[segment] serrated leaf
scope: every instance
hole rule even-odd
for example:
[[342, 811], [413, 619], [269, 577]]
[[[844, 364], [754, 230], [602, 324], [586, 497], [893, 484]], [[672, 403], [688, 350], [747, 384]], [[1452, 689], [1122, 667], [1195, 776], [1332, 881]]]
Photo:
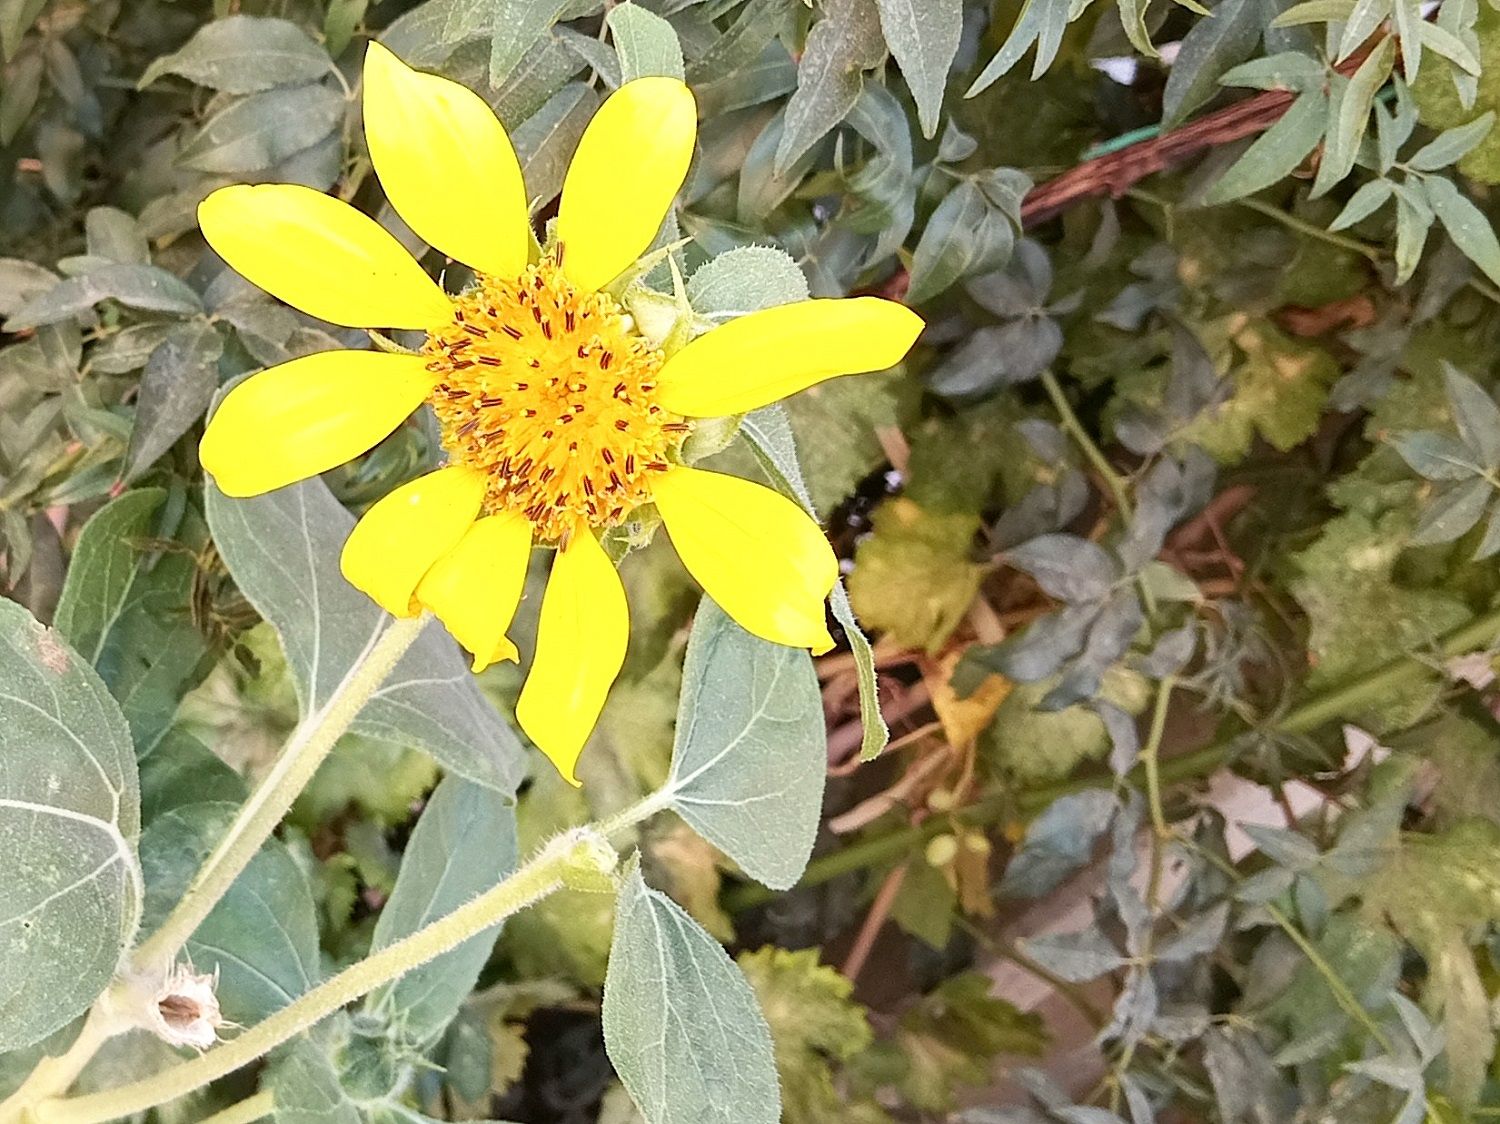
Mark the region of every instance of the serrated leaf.
[[17, 603], [0, 598], [0, 757], [0, 848], [6, 856], [6, 874], [0, 900], [0, 1051], [12, 1050], [40, 1040], [77, 1016], [105, 989], [138, 927], [143, 894], [136, 849], [139, 826], [139, 793], [134, 750], [124, 718], [99, 677], [54, 631], [44, 627]]
[[782, 1110], [770, 1033], [747, 980], [720, 945], [670, 899], [646, 886], [636, 866], [625, 877], [617, 900], [615, 929], [604, 992], [603, 1019], [606, 1048], [618, 1074], [649, 1124], [778, 1124]]
[[702, 315], [733, 316], [805, 299], [809, 296], [806, 278], [793, 259], [783, 250], [766, 246], [746, 246], [732, 249], [716, 256], [697, 269], [687, 281], [686, 293], [690, 306]]
[[[508, 796], [453, 776], [442, 781], [429, 800], [405, 850], [394, 889], [380, 913], [370, 947], [372, 952], [390, 945], [456, 909], [496, 885], [515, 868], [518, 855], [513, 802]], [[497, 925], [369, 995], [364, 1009], [382, 1018], [401, 1042], [422, 1048], [436, 1040], [459, 1010], [489, 956], [499, 929]]]
[[224, 343], [215, 325], [205, 320], [194, 320], [174, 328], [150, 357], [141, 378], [136, 407], [136, 418], [126, 456], [122, 480], [131, 481], [160, 457], [204, 415], [218, 386], [218, 363]]
[[238, 14], [204, 24], [183, 47], [152, 62], [141, 75], [137, 88], [145, 88], [165, 74], [174, 74], [200, 85], [233, 94], [249, 94], [278, 87], [307, 84], [327, 74], [332, 65], [328, 53], [298, 26], [284, 19]]
[[1084, 982], [1098, 977], [1125, 965], [1127, 960], [1102, 933], [1092, 929], [1037, 937], [1023, 941], [1022, 946], [1027, 955], [1063, 979], [1073, 982]]
[[1299, 96], [1283, 116], [1248, 148], [1205, 195], [1205, 202], [1211, 205], [1223, 204], [1254, 193], [1281, 181], [1295, 169], [1322, 140], [1327, 123], [1327, 99], [1321, 92], [1313, 91]]
[[195, 292], [172, 274], [155, 266], [111, 264], [63, 281], [28, 301], [3, 324], [4, 331], [15, 332], [72, 319], [104, 300], [114, 300], [133, 309], [191, 316], [203, 312], [203, 305]]
[[963, 25], [963, 0], [877, 0], [881, 28], [886, 42], [897, 62], [917, 104], [919, 120], [923, 134], [930, 139], [936, 134], [949, 70], [958, 51]]
[[810, 148], [845, 118], [858, 100], [863, 84], [863, 72], [881, 63], [885, 50], [874, 0], [827, 0], [822, 15], [809, 34], [798, 68], [798, 85], [786, 107], [783, 128], [774, 161], [774, 171], [778, 176], [788, 171]]
[[1122, 574], [1119, 566], [1097, 543], [1069, 534], [1052, 534], [1038, 537], [1011, 549], [1004, 557], [1009, 564], [1030, 574], [1046, 593], [1061, 600], [1076, 603], [1096, 600], [1105, 596]]
[[998, 893], [1007, 896], [1033, 898], [1049, 893], [1088, 861], [1098, 840], [1108, 828], [1118, 807], [1117, 799], [1109, 792], [1091, 791], [1063, 797], [1055, 801], [1029, 825], [1019, 849], [1007, 866]]
[[638, 4], [628, 3], [612, 8], [606, 18], [620, 63], [622, 83], [648, 76], [664, 76], [683, 79], [685, 74], [682, 50], [677, 34], [669, 22]]
[[[267, 841], [191, 936], [183, 949], [197, 971], [218, 975], [216, 993], [226, 1019], [250, 1026], [290, 1003], [319, 981], [321, 974], [316, 913], [311, 892], [300, 869], [278, 840]], [[240, 808], [234, 803], [198, 802], [179, 806], [155, 817], [141, 837], [141, 860], [147, 888], [144, 932], [153, 931], [182, 897], [203, 861], [209, 856]]]
[[[321, 480], [314, 479], [250, 499], [228, 499], [211, 484], [206, 486], [206, 508], [215, 543], [244, 595], [280, 633], [303, 715], [315, 712], [325, 704], [352, 665], [388, 622], [386, 614], [342, 577], [337, 558], [354, 521]], [[433, 621], [354, 721], [351, 731], [428, 752], [451, 771], [476, 782], [509, 793], [522, 771], [522, 751], [517, 736], [482, 695], [454, 641]]]
[[672, 765], [663, 793], [678, 814], [755, 878], [774, 890], [790, 889], [804, 870], [817, 832], [827, 760], [826, 736], [818, 681], [807, 652], [762, 640], [741, 629], [706, 596], [701, 602], [688, 644]]
[[1481, 477], [1455, 484], [1442, 491], [1424, 507], [1410, 541], [1414, 545], [1430, 545], [1452, 542], [1466, 534], [1481, 518], [1494, 492], [1489, 482]]
[[341, 93], [319, 84], [272, 89], [234, 101], [206, 121], [197, 134], [179, 153], [179, 163], [199, 171], [235, 174], [264, 170], [318, 143], [337, 129], [344, 119], [347, 104]]

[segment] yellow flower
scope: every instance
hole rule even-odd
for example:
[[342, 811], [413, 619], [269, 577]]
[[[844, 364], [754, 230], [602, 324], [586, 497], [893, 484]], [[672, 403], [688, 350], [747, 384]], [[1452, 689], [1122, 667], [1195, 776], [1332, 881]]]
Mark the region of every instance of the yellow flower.
[[323, 472], [374, 447], [425, 401], [437, 416], [448, 465], [397, 489], [369, 509], [346, 541], [341, 566], [348, 580], [398, 617], [430, 609], [474, 656], [474, 670], [517, 654], [506, 634], [517, 607], [532, 546], [557, 549], [541, 607], [536, 655], [517, 707], [518, 723], [568, 779], [625, 656], [629, 622], [624, 588], [597, 535], [653, 502], [683, 562], [714, 600], [746, 629], [774, 642], [822, 651], [831, 646], [822, 606], [837, 577], [836, 559], [817, 525], [794, 503], [757, 483], [682, 465], [678, 451], [694, 419], [747, 412], [836, 375], [884, 369], [902, 359], [923, 325], [909, 309], [880, 299], [809, 300], [739, 317], [666, 356], [641, 334], [608, 287], [648, 249], [686, 175], [696, 138], [696, 102], [683, 82], [658, 76], [631, 81], [606, 99], [585, 132], [568, 172], [549, 251], [536, 261], [519, 162], [501, 125], [477, 94], [444, 78], [411, 70], [386, 48], [371, 43], [364, 64], [364, 127], [374, 168], [391, 202], [419, 237], [476, 272], [473, 286], [450, 297], [376, 222], [338, 199], [295, 185], [231, 186], [212, 193], [198, 211], [209, 245], [249, 281], [313, 316], [349, 327], [422, 329], [428, 335], [419, 355], [337, 350], [296, 359], [247, 379], [224, 399], [201, 442], [201, 461], [225, 494], [255, 495]]

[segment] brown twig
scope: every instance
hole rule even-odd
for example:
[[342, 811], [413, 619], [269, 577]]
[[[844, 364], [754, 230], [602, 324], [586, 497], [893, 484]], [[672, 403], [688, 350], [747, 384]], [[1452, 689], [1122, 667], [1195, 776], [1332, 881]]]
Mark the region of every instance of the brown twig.
[[884, 926], [894, 905], [907, 873], [909, 863], [904, 863], [889, 872], [878, 891], [853, 946], [839, 971], [852, 982], [858, 977], [868, 959], [880, 931]]
[[[1237, 141], [1268, 129], [1287, 111], [1296, 95], [1291, 91], [1272, 90], [1259, 93], [1157, 136], [1084, 162], [1033, 188], [1022, 201], [1021, 218], [1023, 227], [1032, 227], [1054, 217], [1079, 200], [1103, 196], [1119, 198], [1139, 181], [1181, 163], [1206, 150]], [[1338, 73], [1348, 76], [1358, 68], [1378, 40], [1373, 39], [1336, 66]]]

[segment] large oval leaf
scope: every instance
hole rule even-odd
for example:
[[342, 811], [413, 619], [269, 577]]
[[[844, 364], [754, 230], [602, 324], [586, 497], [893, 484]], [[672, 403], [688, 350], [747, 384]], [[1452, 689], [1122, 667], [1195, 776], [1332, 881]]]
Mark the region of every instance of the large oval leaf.
[[141, 910], [141, 878], [136, 853], [139, 819], [138, 779], [130, 733], [117, 704], [93, 670], [51, 630], [40, 625], [20, 605], [0, 599], [0, 859], [0, 1051], [12, 1050], [40, 1039], [78, 1015], [104, 990], [136, 930]]
[[[342, 577], [337, 557], [355, 521], [320, 480], [311, 480], [250, 499], [230, 499], [208, 484], [206, 506], [212, 536], [242, 592], [280, 634], [304, 716], [327, 703], [349, 670], [389, 620], [384, 612]], [[482, 695], [455, 643], [435, 622], [427, 628], [354, 721], [353, 732], [428, 752], [448, 769], [483, 785], [510, 792], [521, 776], [523, 751], [514, 732]]]
[[777, 1124], [780, 1118], [780, 1094], [770, 1033], [748, 982], [721, 946], [672, 900], [646, 886], [637, 867], [629, 871], [618, 896], [616, 926], [604, 992], [603, 1021], [606, 1048], [620, 1078], [650, 1124]]
[[[378, 919], [371, 951], [387, 947], [448, 914], [496, 885], [517, 866], [517, 846], [514, 807], [507, 796], [452, 775], [438, 786], [421, 817], [405, 851], [395, 886]], [[403, 975], [400, 979], [368, 996], [366, 1010], [380, 1015], [404, 1043], [422, 1047], [438, 1037], [455, 1016], [487, 960], [498, 930], [497, 926]]]
[[773, 889], [789, 889], [802, 874], [812, 849], [820, 816], [827, 761], [824, 716], [816, 675], [808, 652], [759, 639], [738, 626], [707, 596], [701, 602], [688, 645], [671, 772], [665, 790], [674, 809], [703, 836], [724, 851], [750, 875]]

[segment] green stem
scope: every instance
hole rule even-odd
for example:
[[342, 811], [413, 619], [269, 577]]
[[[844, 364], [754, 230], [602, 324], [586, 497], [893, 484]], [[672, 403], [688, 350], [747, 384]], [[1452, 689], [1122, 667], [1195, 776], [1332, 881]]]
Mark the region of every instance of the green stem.
[[1175, 676], [1167, 675], [1158, 685], [1147, 741], [1141, 752], [1141, 765], [1144, 771], [1148, 804], [1153, 825], [1158, 839], [1166, 839], [1169, 833], [1162, 802], [1159, 756], [1169, 704], [1175, 685]]
[[274, 1113], [274, 1096], [272, 1091], [268, 1089], [261, 1091], [201, 1120], [198, 1124], [249, 1124]]
[[0, 1103], [0, 1121], [10, 1122], [33, 1104], [67, 1090], [106, 1040], [137, 1024], [122, 1011], [140, 1002], [144, 982], [160, 978], [171, 966], [182, 947], [270, 836], [335, 744], [417, 638], [429, 618], [425, 615], [394, 621], [370, 644], [324, 705], [300, 724], [264, 780], [242, 807], [180, 901], [156, 932], [133, 952], [121, 978], [96, 1001], [78, 1037], [60, 1057], [43, 1059], [12, 1096]]
[[1090, 463], [1102, 477], [1110, 491], [1123, 518], [1128, 522], [1132, 516], [1132, 509], [1125, 481], [1113, 467], [1078, 418], [1051, 369], [1044, 369], [1041, 374], [1041, 381], [1059, 416], [1061, 426], [1072, 438]]
[[613, 861], [615, 852], [588, 828], [557, 837], [534, 858], [495, 887], [433, 923], [344, 970], [232, 1040], [144, 1080], [85, 1096], [43, 1101], [31, 1109], [32, 1124], [95, 1124], [139, 1113], [182, 1096], [248, 1064], [358, 998], [442, 954], [559, 889], [573, 870], [595, 874], [607, 873], [604, 856]]
[[418, 637], [430, 618], [424, 615], [394, 620], [345, 676], [325, 705], [300, 725], [260, 785], [243, 806], [211, 855], [207, 858], [181, 900], [156, 932], [132, 953], [131, 968], [138, 973], [156, 972], [168, 965], [274, 831], [336, 743]]
[[1372, 262], [1379, 262], [1381, 254], [1377, 248], [1303, 220], [1282, 210], [1257, 199], [1249, 198], [1236, 200], [1237, 204], [1274, 220], [1302, 235], [1359, 255]]
[[[861, 841], [810, 863], [799, 884], [810, 887], [904, 854], [938, 833], [951, 830], [953, 818], [978, 827], [1015, 812], [1028, 817], [1042, 811], [1060, 797], [1093, 788], [1108, 787], [1117, 781], [1112, 774], [1092, 774], [1016, 794], [1001, 792], [988, 796], [951, 817], [935, 816], [918, 825]], [[1430, 657], [1399, 657], [1342, 687], [1324, 693], [1290, 710], [1269, 728], [1281, 733], [1307, 733], [1387, 694], [1414, 674], [1431, 671]], [[1227, 761], [1235, 739], [1229, 738], [1158, 764], [1158, 783], [1169, 784], [1208, 775]], [[1500, 609], [1483, 615], [1447, 636], [1433, 654], [1444, 659], [1488, 646], [1500, 636]], [[756, 884], [743, 884], [726, 893], [723, 901], [728, 911], [737, 912], [770, 901], [775, 894]], [[1143, 780], [1144, 769], [1127, 776], [1127, 782], [1139, 786]]]

